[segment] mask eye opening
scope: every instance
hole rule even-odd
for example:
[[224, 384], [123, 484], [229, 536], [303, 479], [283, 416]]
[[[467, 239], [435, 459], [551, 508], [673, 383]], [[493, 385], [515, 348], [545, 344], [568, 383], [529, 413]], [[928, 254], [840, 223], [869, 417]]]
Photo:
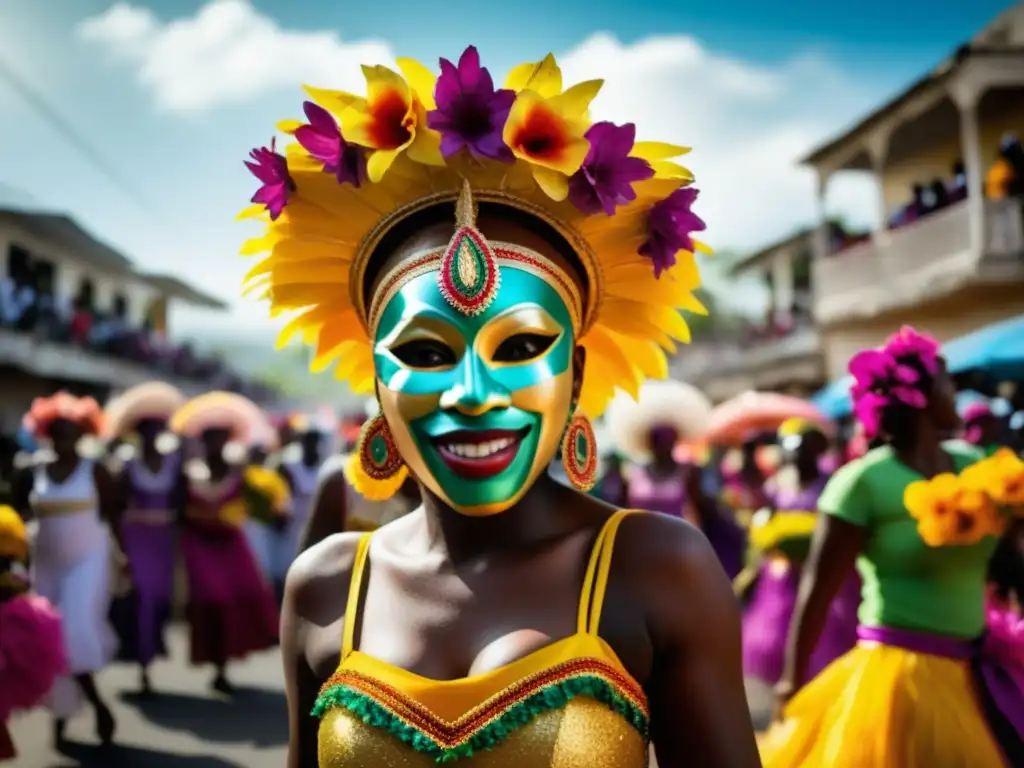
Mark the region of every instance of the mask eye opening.
[[455, 351], [448, 345], [437, 339], [422, 338], [414, 339], [400, 343], [389, 350], [392, 355], [401, 363], [411, 368], [430, 370], [447, 368], [455, 365], [458, 361], [458, 357]]
[[500, 343], [493, 354], [493, 361], [504, 363], [525, 363], [540, 357], [552, 347], [558, 338], [558, 334], [552, 334], [530, 331], [515, 334], [507, 338]]

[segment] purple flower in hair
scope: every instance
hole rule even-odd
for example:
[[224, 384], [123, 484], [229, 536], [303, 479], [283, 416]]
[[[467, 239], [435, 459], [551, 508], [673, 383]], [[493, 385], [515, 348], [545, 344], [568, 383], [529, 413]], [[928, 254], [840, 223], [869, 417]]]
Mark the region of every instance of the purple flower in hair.
[[446, 159], [465, 147], [477, 159], [493, 159], [510, 163], [515, 159], [503, 138], [503, 130], [516, 96], [512, 90], [494, 88], [493, 80], [488, 70], [480, 65], [479, 53], [474, 46], [468, 46], [461, 56], [457, 66], [447, 59], [439, 59], [441, 73], [437, 81], [434, 94], [437, 108], [427, 114], [428, 127], [441, 133], [440, 151]]
[[893, 377], [900, 383], [910, 385], [918, 383], [921, 377], [919, 372], [909, 365], [901, 363], [894, 358], [893, 362], [892, 373]]
[[860, 352], [851, 359], [849, 365], [849, 371], [855, 381], [855, 388], [870, 389], [872, 384], [879, 379], [889, 375], [892, 369], [894, 362], [890, 355], [880, 349], [868, 349]]
[[919, 409], [927, 407], [928, 399], [922, 388], [922, 373], [917, 364], [931, 375], [938, 371], [938, 344], [930, 337], [919, 333], [905, 326], [899, 333], [892, 336], [884, 348], [864, 350], [851, 359], [849, 369], [854, 381], [851, 392], [855, 413], [869, 437], [874, 437], [878, 432], [885, 409], [896, 403]]
[[927, 334], [920, 333], [910, 326], [903, 326], [900, 331], [890, 337], [886, 344], [885, 349], [894, 359], [901, 360], [911, 359], [919, 361], [928, 373], [934, 376], [938, 371], [938, 358], [940, 346], [934, 338]]
[[854, 412], [857, 420], [862, 424], [866, 438], [872, 439], [879, 433], [881, 425], [881, 416], [884, 410], [890, 404], [889, 398], [884, 395], [873, 392], [867, 392], [862, 396], [854, 401]]
[[276, 152], [276, 142], [272, 138], [270, 148], [262, 147], [253, 149], [250, 153], [251, 162], [246, 160], [245, 164], [262, 185], [251, 199], [252, 203], [260, 203], [266, 206], [272, 220], [277, 220], [287, 203], [289, 195], [295, 190], [295, 185], [289, 174], [286, 158]]
[[585, 134], [590, 146], [586, 157], [581, 167], [569, 180], [569, 199], [577, 209], [588, 215], [593, 215], [603, 210], [609, 216], [613, 215], [617, 207], [637, 199], [632, 183], [651, 178], [655, 172], [646, 160], [630, 156], [635, 140], [635, 124], [617, 126], [610, 122], [599, 122], [592, 125]]
[[921, 390], [910, 386], [897, 385], [890, 388], [891, 396], [910, 407], [921, 409], [927, 407], [927, 399]]
[[364, 148], [347, 142], [343, 138], [336, 120], [328, 111], [313, 102], [307, 101], [302, 106], [309, 123], [301, 126], [295, 131], [295, 136], [300, 145], [308, 152], [310, 156], [324, 164], [323, 171], [335, 175], [339, 183], [349, 183], [358, 188], [367, 178], [366, 152]]
[[676, 255], [681, 249], [693, 253], [694, 244], [690, 236], [693, 232], [701, 231], [706, 228], [705, 223], [692, 211], [692, 207], [699, 193], [697, 189], [690, 187], [684, 187], [673, 192], [666, 198], [654, 204], [648, 213], [648, 239], [639, 247], [639, 254], [652, 260], [656, 278], [676, 263]]

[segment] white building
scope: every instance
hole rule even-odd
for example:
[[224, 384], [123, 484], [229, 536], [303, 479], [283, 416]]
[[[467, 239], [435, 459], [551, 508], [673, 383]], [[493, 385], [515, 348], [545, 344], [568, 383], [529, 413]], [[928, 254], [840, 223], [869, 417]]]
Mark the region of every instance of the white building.
[[[904, 323], [920, 327], [944, 342], [1024, 310], [1024, 198], [986, 199], [984, 176], [998, 156], [1001, 138], [1010, 131], [1024, 138], [1024, 3], [1017, 3], [929, 73], [838, 136], [811, 152], [802, 162], [817, 171], [822, 212], [830, 178], [843, 171], [869, 174], [877, 183], [880, 226], [865, 242], [834, 252], [823, 220], [815, 241], [813, 269], [814, 315], [825, 351], [827, 374], [832, 380], [844, 374], [850, 357], [862, 348], [877, 345]], [[904, 226], [886, 227], [892, 211], [909, 198], [913, 185], [953, 180], [952, 168], [958, 160], [964, 163], [967, 197]]]
[[[76, 296], [89, 295], [91, 306], [101, 313], [120, 313], [131, 328], [141, 328], [147, 321], [154, 329], [166, 332], [169, 301], [220, 310], [227, 305], [173, 277], [140, 273], [126, 257], [99, 241], [66, 215], [0, 209], [0, 278], [15, 277], [30, 270], [37, 284], [67, 306]], [[41, 335], [0, 327], [0, 430], [9, 431], [35, 396], [46, 395], [64, 387], [103, 396], [109, 392], [156, 378], [163, 378], [189, 393], [209, 388], [209, 382], [193, 381], [135, 362], [96, 353], [83, 348], [45, 340]]]

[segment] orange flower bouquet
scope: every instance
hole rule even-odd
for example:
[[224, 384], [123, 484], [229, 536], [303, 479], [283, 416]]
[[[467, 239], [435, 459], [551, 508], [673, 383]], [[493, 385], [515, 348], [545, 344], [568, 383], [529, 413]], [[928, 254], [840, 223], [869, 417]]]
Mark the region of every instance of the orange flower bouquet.
[[911, 483], [904, 492], [904, 503], [911, 516], [917, 521], [919, 535], [929, 546], [968, 545], [976, 543], [987, 536], [1000, 536], [1005, 529], [1010, 515], [1024, 515], [1024, 462], [1007, 449], [965, 468], [960, 474], [944, 473], [930, 479]]
[[997, 505], [1008, 510], [1016, 516], [1024, 516], [1024, 461], [1011, 450], [1007, 448], [1003, 448], [987, 458], [965, 469], [960, 475], [969, 487], [976, 488], [987, 493]]

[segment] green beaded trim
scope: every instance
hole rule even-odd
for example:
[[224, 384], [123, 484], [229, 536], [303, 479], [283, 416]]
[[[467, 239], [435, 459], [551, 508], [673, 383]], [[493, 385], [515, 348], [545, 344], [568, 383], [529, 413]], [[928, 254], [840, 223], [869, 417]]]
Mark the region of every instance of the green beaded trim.
[[344, 708], [370, 726], [385, 730], [418, 752], [432, 756], [439, 763], [449, 762], [497, 747], [513, 733], [543, 713], [563, 708], [576, 696], [587, 696], [603, 704], [626, 720], [646, 742], [649, 738], [649, 721], [645, 713], [615, 689], [610, 683], [598, 676], [587, 675], [566, 679], [548, 685], [513, 705], [455, 747], [446, 747], [421, 730], [410, 725], [369, 695], [344, 684], [332, 685], [322, 692], [313, 708], [312, 715], [319, 718], [332, 709]]

